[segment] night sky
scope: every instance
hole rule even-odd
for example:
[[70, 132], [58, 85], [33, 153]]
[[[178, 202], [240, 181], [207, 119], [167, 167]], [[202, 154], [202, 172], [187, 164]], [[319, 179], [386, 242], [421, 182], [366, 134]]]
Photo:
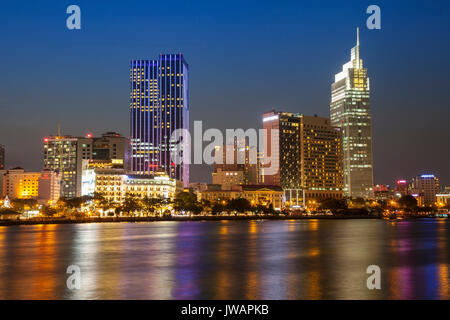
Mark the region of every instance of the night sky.
[[[57, 133], [57, 123], [61, 124], [63, 134], [82, 135], [91, 132], [98, 135], [107, 131], [116, 131], [129, 136], [129, 60], [134, 59], [154, 59], [161, 53], [183, 53], [190, 66], [190, 120], [203, 120], [204, 129], [214, 127], [219, 129], [261, 127], [261, 113], [273, 109], [329, 117], [330, 87], [335, 75], [350, 58], [350, 50], [356, 42], [356, 25], [361, 27], [361, 55], [371, 80], [371, 105], [373, 121], [375, 183], [391, 184], [396, 178], [409, 178], [420, 173], [433, 173], [439, 176], [443, 184], [450, 185], [450, 124], [450, 1], [185, 1], [78, 1], [4, 1], [0, 8], [0, 144], [6, 144], [7, 167], [19, 166], [36, 171], [42, 169], [42, 137]], [[80, 5], [82, 14], [82, 30], [71, 31], [66, 28], [66, 7], [71, 4]], [[366, 25], [366, 7], [375, 3], [381, 7], [381, 30], [367, 30]], [[191, 181], [210, 181], [210, 171], [197, 167], [191, 168]]]

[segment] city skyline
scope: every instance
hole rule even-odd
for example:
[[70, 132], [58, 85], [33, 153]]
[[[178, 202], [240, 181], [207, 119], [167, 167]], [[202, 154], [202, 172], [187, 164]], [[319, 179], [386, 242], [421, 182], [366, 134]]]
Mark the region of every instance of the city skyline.
[[[10, 84], [19, 82], [22, 66], [17, 66], [13, 72], [7, 65], [5, 71], [11, 83], [3, 81], [1, 106], [5, 122], [0, 131], [0, 138], [9, 137], [5, 142], [7, 167], [21, 166], [35, 171], [40, 169], [40, 139], [56, 131], [57, 122], [62, 125], [63, 134], [83, 135], [87, 132], [99, 133], [113, 130], [127, 135], [127, 125], [123, 120], [128, 97], [122, 79], [129, 60], [134, 57], [151, 57], [160, 52], [183, 52], [196, 71], [191, 82], [191, 120], [204, 120], [209, 127], [260, 127], [260, 114], [272, 108], [312, 115], [328, 116], [329, 86], [336, 67], [344, 62], [348, 48], [354, 41], [354, 29], [356, 25], [364, 26], [365, 15], [330, 29], [308, 20], [308, 27], [303, 30], [295, 29], [300, 38], [284, 60], [279, 60], [276, 72], [271, 65], [264, 65], [271, 78], [284, 74], [286, 81], [281, 85], [272, 81], [262, 81], [261, 74], [256, 68], [264, 58], [277, 57], [273, 52], [253, 54], [254, 60], [247, 60], [249, 53], [257, 53], [258, 44], [264, 43], [260, 37], [251, 42], [248, 53], [240, 51], [244, 45], [238, 38], [227, 52], [229, 60], [221, 60], [225, 66], [212, 66], [200, 53], [180, 38], [177, 50], [167, 48], [174, 45], [162, 41], [159, 46], [128, 48], [121, 58], [116, 54], [106, 60], [120, 62], [116, 68], [107, 67], [112, 87], [107, 94], [101, 85], [95, 94], [88, 87], [102, 79], [92, 73], [87, 77], [81, 77], [89, 63], [83, 63], [83, 56], [75, 60], [72, 52], [53, 61], [58, 66], [69, 61], [69, 67], [76, 63], [80, 70], [72, 70], [74, 76], [61, 82], [70, 88], [55, 90], [58, 94], [48, 98], [48, 78], [44, 77], [31, 91], [39, 90], [35, 104], [26, 103], [26, 98], [15, 96]], [[370, 65], [373, 93], [375, 183], [390, 183], [399, 178], [409, 178], [419, 174], [430, 172], [440, 177], [443, 184], [449, 184], [450, 174], [445, 166], [446, 152], [439, 147], [448, 135], [448, 130], [443, 121], [448, 113], [448, 95], [443, 88], [445, 81], [439, 80], [442, 75], [434, 75], [433, 88], [429, 83], [399, 81], [410, 74], [414, 68], [414, 73], [448, 67], [446, 59], [438, 59], [449, 53], [446, 45], [435, 40], [442, 37], [444, 28], [436, 26], [445, 21], [432, 21], [428, 10], [422, 12], [426, 27], [413, 25], [402, 27], [402, 23], [426, 6], [435, 7], [439, 4], [413, 4], [405, 14], [393, 23], [390, 19], [381, 31], [361, 30], [364, 41], [365, 61]], [[88, 20], [78, 35], [58, 34], [62, 47], [77, 51], [76, 44], [82, 48], [93, 43], [80, 39], [83, 34], [89, 39], [94, 35], [91, 27], [95, 21]], [[211, 168], [205, 171], [197, 166], [192, 166], [191, 181], [210, 181]], [[298, 7], [293, 8], [302, 20], [306, 11], [317, 18], [319, 10], [313, 6], [301, 13]], [[38, 72], [48, 64], [49, 58], [44, 58], [29, 75], [34, 80]], [[211, 57], [222, 57], [224, 53], [216, 51], [218, 44], [213, 41], [211, 49], [205, 52]], [[323, 49], [305, 53], [299, 49], [307, 42]], [[21, 117], [23, 130], [11, 125], [20, 113], [31, 117]], [[439, 58], [423, 63], [427, 55], [422, 46]], [[38, 111], [46, 115], [37, 128], [32, 121], [39, 115]], [[346, 4], [340, 10], [350, 9], [352, 15], [360, 9]], [[305, 62], [292, 67], [293, 54]], [[422, 44], [410, 50], [412, 39], [408, 31], [415, 32], [414, 44]], [[218, 24], [224, 28], [231, 22], [225, 16]], [[237, 107], [242, 113], [242, 117], [231, 116]], [[403, 4], [384, 4], [383, 8], [389, 9]], [[294, 88], [302, 88], [300, 100], [294, 92]], [[423, 110], [419, 107], [433, 100], [433, 105]], [[84, 9], [97, 11], [97, 7], [85, 4]], [[256, 20], [266, 17], [265, 6]], [[97, 49], [101, 51], [110, 46], [100, 43]], [[284, 49], [286, 38], [276, 41]], [[248, 35], [259, 35], [256, 30], [250, 28]], [[229, 82], [232, 71], [240, 75]], [[426, 32], [432, 30], [434, 37], [425, 37]], [[4, 10], [14, 9], [14, 5], [8, 4]], [[278, 23], [275, 28], [284, 28], [286, 24]], [[331, 14], [320, 12], [329, 18], [334, 21]], [[317, 72], [313, 72], [309, 64], [314, 64]], [[51, 75], [58, 70], [45, 70]], [[60, 107], [63, 100], [68, 109]], [[320, 57], [321, 65], [308, 62], [317, 62]], [[433, 113], [439, 113], [441, 117], [433, 117]], [[269, 82], [273, 89], [266, 90]], [[17, 33], [26, 32], [19, 27]], [[397, 155], [413, 160], [406, 161]], [[389, 74], [395, 66], [395, 74]], [[13, 23], [5, 18], [4, 23]], [[288, 21], [295, 21], [290, 15]], [[51, 28], [44, 24], [41, 28]], [[407, 114], [405, 119], [398, 117]], [[389, 33], [383, 33], [388, 27]]]
[[286, 312], [294, 318], [309, 301], [349, 301], [450, 300], [450, 149], [447, 142], [450, 138], [450, 0], [308, 1], [243, 0], [215, 1], [61, 1], [5, 0], [1, 7], [0, 94], [0, 300], [75, 300], [148, 301], [147, 311], [173, 319], [196, 318], [286, 318]]

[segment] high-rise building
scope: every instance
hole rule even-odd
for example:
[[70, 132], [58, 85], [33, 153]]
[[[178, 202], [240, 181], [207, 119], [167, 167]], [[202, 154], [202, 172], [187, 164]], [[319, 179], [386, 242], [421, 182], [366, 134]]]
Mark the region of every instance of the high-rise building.
[[88, 153], [92, 154], [89, 160], [98, 161], [112, 161], [115, 166], [120, 165], [123, 169], [128, 170], [130, 169], [130, 163], [131, 147], [130, 140], [116, 132], [108, 132], [100, 136], [102, 137], [95, 137], [91, 138], [92, 143], [88, 143], [89, 147], [84, 149], [83, 152], [88, 154]]
[[360, 57], [359, 28], [357, 30], [357, 41], [356, 46], [351, 49], [351, 60], [343, 65], [343, 70], [339, 73], [335, 75], [335, 80], [331, 87], [330, 119], [333, 126], [342, 128], [343, 138], [344, 187], [344, 192], [346, 196], [369, 198], [373, 197], [373, 175], [372, 142], [370, 102], [370, 84], [367, 72], [367, 68], [363, 68], [363, 61]]
[[6, 169], [5, 168], [5, 149], [4, 145], [1, 145], [0, 143], [0, 170]]
[[[265, 164], [264, 167], [278, 165], [278, 171], [270, 176], [264, 169], [264, 185], [280, 185], [289, 199], [296, 197], [296, 205], [299, 197], [306, 199], [342, 198], [343, 181], [342, 176], [342, 141], [340, 128], [332, 127], [328, 118], [314, 117], [291, 113], [271, 111], [263, 114], [263, 128], [266, 129], [267, 150], [264, 150], [267, 159], [270, 159], [271, 163]], [[278, 139], [271, 141], [272, 130], [278, 130]]]
[[409, 188], [411, 193], [418, 199], [419, 205], [431, 205], [435, 204], [437, 200], [436, 196], [440, 191], [440, 181], [435, 175], [431, 174], [423, 174], [413, 178]]
[[78, 147], [80, 145], [77, 137], [67, 136], [50, 136], [45, 138], [44, 139], [44, 169], [47, 169], [59, 172], [61, 175], [61, 187], [60, 189], [61, 197], [70, 198], [80, 196], [77, 186], [78, 184], [78, 177], [77, 172], [80, 176], [80, 185], [81, 183], [81, 162], [77, 160], [80, 153]]
[[61, 197], [70, 198], [82, 196], [83, 160], [91, 161], [114, 161], [120, 168], [129, 169], [130, 140], [114, 132], [110, 132], [98, 137], [92, 137], [91, 133], [84, 137], [62, 136], [51, 136], [44, 138], [44, 168], [59, 172], [61, 173]]
[[189, 167], [188, 163], [176, 164], [171, 160], [171, 152], [176, 146], [176, 141], [171, 140], [172, 132], [177, 129], [189, 129], [189, 122], [188, 65], [182, 54], [161, 54], [157, 60], [132, 60], [130, 70], [130, 122], [132, 150], [131, 168], [134, 174], [153, 175], [159, 172], [165, 172], [172, 178], [182, 181], [186, 188], [189, 184]]

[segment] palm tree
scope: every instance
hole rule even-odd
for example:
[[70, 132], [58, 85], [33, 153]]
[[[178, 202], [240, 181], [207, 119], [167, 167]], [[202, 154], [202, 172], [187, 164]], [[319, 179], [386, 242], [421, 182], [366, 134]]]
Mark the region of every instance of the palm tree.
[[153, 198], [146, 196], [141, 201], [141, 205], [143, 210], [146, 214], [148, 217], [150, 213], [154, 214], [156, 210], [160, 207], [161, 200], [158, 198]]
[[121, 210], [129, 215], [133, 215], [134, 217], [134, 214], [140, 207], [138, 202], [135, 197], [134, 197], [127, 195], [121, 209], [123, 209]]

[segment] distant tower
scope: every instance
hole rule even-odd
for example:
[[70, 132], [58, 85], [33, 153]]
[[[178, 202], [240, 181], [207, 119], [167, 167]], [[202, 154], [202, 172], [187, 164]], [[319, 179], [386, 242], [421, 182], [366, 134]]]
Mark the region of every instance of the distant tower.
[[130, 72], [130, 122], [132, 150], [131, 167], [134, 174], [150, 175], [160, 172], [166, 172], [170, 177], [182, 181], [186, 188], [189, 184], [189, 168], [188, 164], [177, 165], [171, 161], [170, 151], [175, 146], [174, 141], [170, 141], [172, 133], [175, 129], [189, 129], [188, 65], [182, 54], [163, 54], [156, 60], [132, 60]]
[[331, 93], [330, 116], [332, 125], [341, 128], [343, 133], [344, 192], [345, 196], [369, 198], [373, 197], [373, 170], [372, 147], [372, 138], [370, 106], [370, 90], [369, 79], [367, 75], [367, 69], [363, 67], [363, 61], [360, 57], [359, 28], [357, 28], [357, 39], [356, 46], [351, 49], [351, 60], [343, 65], [343, 70], [339, 73], [335, 75], [335, 81], [331, 86]]

